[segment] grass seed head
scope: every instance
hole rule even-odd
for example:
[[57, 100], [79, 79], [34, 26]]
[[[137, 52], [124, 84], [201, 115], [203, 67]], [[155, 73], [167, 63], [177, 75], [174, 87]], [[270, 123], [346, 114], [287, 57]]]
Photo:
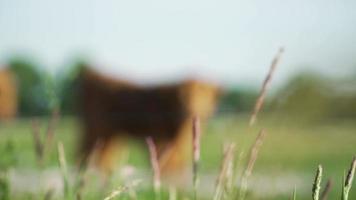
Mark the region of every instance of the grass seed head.
[[317, 171], [313, 185], [312, 194], [313, 200], [317, 200], [319, 199], [319, 195], [321, 187], [322, 174], [322, 170], [323, 170], [321, 165], [319, 165]]

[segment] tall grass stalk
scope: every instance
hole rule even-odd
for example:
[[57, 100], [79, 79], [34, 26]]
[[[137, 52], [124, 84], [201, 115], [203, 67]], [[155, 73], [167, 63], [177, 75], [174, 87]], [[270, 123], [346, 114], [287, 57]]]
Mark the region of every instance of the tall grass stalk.
[[51, 149], [54, 136], [56, 126], [59, 120], [60, 112], [58, 107], [55, 107], [53, 111], [49, 122], [48, 123], [46, 133], [46, 139], [43, 148], [46, 153], [49, 154]]
[[68, 175], [68, 172], [66, 159], [65, 154], [64, 147], [62, 142], [58, 142], [58, 146], [57, 144], [58, 150], [58, 159], [62, 175], [63, 181], [63, 190], [64, 196], [67, 200], [69, 197], [70, 193], [69, 189], [70, 190]]
[[32, 133], [35, 146], [35, 152], [37, 160], [37, 163], [39, 167], [43, 167], [43, 165], [45, 157], [45, 152], [48, 156], [50, 154], [50, 150], [51, 150], [54, 133], [57, 122], [59, 118], [59, 109], [55, 108], [52, 113], [51, 117], [48, 123], [45, 137], [44, 141], [41, 136], [41, 132], [38, 119], [33, 119], [32, 122]]
[[169, 189], [169, 200], [177, 200], [177, 191], [176, 187], [172, 186], [170, 186]]
[[201, 132], [200, 123], [200, 119], [198, 116], [194, 116], [193, 119], [192, 133], [193, 137], [192, 139], [193, 145], [193, 169], [193, 178], [194, 200], [197, 200], [198, 198], [198, 191], [199, 179], [198, 172], [200, 156], [200, 142]]
[[241, 200], [245, 199], [247, 187], [248, 185], [248, 180], [250, 176], [252, 173], [255, 163], [257, 159], [259, 150], [263, 143], [266, 133], [266, 132], [263, 128], [258, 135], [255, 141], [255, 142], [251, 148], [249, 156], [249, 159], [246, 166], [241, 179], [241, 186], [239, 196], [239, 200]]
[[51, 200], [53, 198], [54, 194], [54, 189], [50, 189], [46, 191], [44, 198], [44, 200]]
[[43, 162], [44, 146], [40, 136], [40, 131], [38, 119], [33, 119], [32, 122], [32, 133], [34, 144], [35, 153], [38, 166], [42, 168]]
[[315, 178], [313, 185], [312, 192], [312, 199], [315, 200], [319, 200], [319, 196], [321, 187], [322, 175], [323, 169], [321, 165], [319, 165], [317, 169], [316, 175]]
[[[215, 191], [213, 200], [219, 200], [223, 197], [225, 189], [229, 190], [229, 184], [232, 184], [229, 179], [232, 177], [232, 170], [233, 166], [232, 165], [234, 161], [234, 154], [235, 144], [229, 144], [225, 150], [224, 149], [224, 154], [219, 174], [216, 183]], [[228, 193], [232, 191], [227, 191]]]
[[149, 137], [145, 139], [148, 146], [150, 156], [150, 160], [153, 172], [153, 182], [155, 194], [156, 199], [160, 199], [161, 188], [160, 169], [158, 160], [158, 156], [156, 147], [152, 138], [153, 137]]
[[[83, 159], [80, 163], [79, 165], [79, 169], [77, 177], [75, 189], [76, 195], [76, 199], [78, 200], [82, 199], [83, 193], [83, 191], [87, 183], [87, 176], [89, 168], [93, 166], [96, 159], [98, 159], [97, 156], [98, 156], [96, 151], [92, 151], [87, 158]], [[101, 145], [101, 141], [100, 140], [96, 142], [93, 149], [100, 149], [102, 144]]]
[[[232, 181], [231, 179], [232, 184], [235, 184], [237, 184], [236, 183], [238, 179], [239, 175], [241, 175], [241, 171], [242, 167], [243, 166], [241, 161], [242, 161], [244, 156], [245, 156], [243, 151], [241, 151], [234, 159], [233, 168], [232, 173], [233, 171], [232, 177]], [[237, 187], [236, 186], [232, 185], [231, 197], [231, 199], [233, 199], [238, 196], [237, 195], [239, 191]]]
[[296, 200], [296, 187], [295, 185], [291, 198], [291, 200]]
[[249, 126], [253, 126], [256, 120], [257, 120], [257, 116], [263, 105], [267, 90], [268, 87], [272, 79], [273, 75], [281, 56], [284, 51], [284, 48], [280, 48], [278, 52], [274, 58], [272, 62], [268, 73], [263, 83], [258, 97], [255, 104], [251, 117], [250, 116]]
[[330, 192], [332, 187], [332, 183], [331, 179], [328, 179], [327, 183], [322, 193], [321, 194], [321, 198], [319, 199], [323, 200], [327, 200], [328, 198], [328, 196]]
[[135, 187], [142, 182], [140, 181], [142, 180], [137, 180], [133, 181], [130, 185], [120, 186], [116, 189], [112, 191], [109, 195], [104, 198], [104, 200], [111, 200], [115, 198], [118, 198], [121, 194], [130, 190]]
[[353, 179], [355, 173], [356, 163], [356, 157], [354, 157], [350, 167], [347, 175], [345, 180], [343, 184], [342, 193], [342, 200], [348, 200], [349, 192], [351, 188]]
[[226, 172], [225, 191], [223, 199], [231, 199], [234, 191], [235, 178], [234, 179], [235, 174], [234, 173], [236, 161], [235, 162], [236, 157], [236, 155], [235, 157], [236, 151], [235, 144], [233, 143], [234, 146], [230, 157], [228, 160]]
[[8, 174], [7, 172], [1, 172], [0, 170], [0, 200], [10, 200], [10, 184]]

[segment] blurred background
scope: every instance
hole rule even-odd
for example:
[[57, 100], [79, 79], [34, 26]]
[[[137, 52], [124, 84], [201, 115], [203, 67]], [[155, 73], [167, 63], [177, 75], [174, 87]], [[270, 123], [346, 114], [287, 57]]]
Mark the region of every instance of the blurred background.
[[[124, 78], [145, 85], [169, 83], [193, 77], [211, 81], [222, 86], [224, 90], [219, 103], [217, 113], [207, 126], [202, 143], [202, 170], [207, 174], [216, 174], [221, 160], [221, 144], [232, 138], [246, 152], [254, 136], [248, 132], [257, 133], [260, 128], [266, 128], [268, 135], [261, 151], [251, 183], [253, 189], [250, 195], [251, 199], [274, 199], [288, 197], [296, 185], [301, 196], [307, 197], [310, 192], [314, 171], [319, 163], [325, 167], [326, 177], [331, 178], [335, 184], [332, 190], [334, 197], [339, 194], [341, 178], [356, 151], [356, 39], [356, 2], [347, 0], [333, 1], [276, 1], [215, 1], [211, 0], [181, 1], [165, 1], [161, 0], [145, 1], [134, 0], [130, 1], [74, 1], [64, 0], [55, 2], [42, 0], [0, 0], [0, 69], [9, 69], [14, 73], [18, 89], [18, 101], [17, 119], [9, 123], [0, 122], [0, 169], [15, 169], [28, 175], [19, 175], [16, 170], [10, 172], [14, 196], [21, 197], [16, 191], [34, 192], [25, 190], [21, 185], [32, 177], [35, 160], [34, 152], [23, 150], [32, 148], [31, 119], [37, 116], [45, 127], [48, 116], [58, 107], [61, 115], [56, 136], [65, 142], [70, 162], [75, 163], [76, 140], [78, 131], [76, 93], [78, 75], [82, 65], [86, 62], [102, 73], [115, 78]], [[256, 127], [248, 129], [247, 122], [272, 59], [280, 47], [285, 47], [285, 51], [274, 75], [263, 110]], [[143, 169], [150, 165], [142, 157], [142, 149], [134, 148], [128, 159], [128, 165]], [[48, 160], [47, 166], [56, 166], [56, 155]], [[206, 149], [210, 144], [214, 144], [212, 148]]]

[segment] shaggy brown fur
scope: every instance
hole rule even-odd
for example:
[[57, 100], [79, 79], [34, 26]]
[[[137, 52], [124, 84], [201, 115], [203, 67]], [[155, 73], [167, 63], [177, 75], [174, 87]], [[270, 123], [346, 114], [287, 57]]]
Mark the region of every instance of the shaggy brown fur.
[[192, 135], [192, 117], [196, 115], [203, 119], [205, 119], [213, 113], [216, 103], [218, 88], [214, 85], [198, 81], [190, 80], [177, 84], [149, 87], [144, 87], [123, 81], [111, 79], [86, 68], [82, 74], [81, 78], [83, 114], [83, 118], [84, 132], [82, 142], [83, 142], [81, 151], [85, 157], [92, 153], [96, 144], [100, 143], [99, 147], [95, 151], [97, 158], [97, 163], [100, 168], [106, 171], [111, 171], [113, 166], [116, 150], [123, 146], [127, 137], [133, 137], [143, 141], [147, 137], [151, 135], [156, 145], [159, 159], [160, 167], [163, 172], [178, 170], [184, 166], [189, 155]]
[[5, 69], [0, 69], [0, 120], [7, 120], [11, 119], [15, 117], [17, 112], [17, 90], [15, 82], [13, 75], [9, 70]]

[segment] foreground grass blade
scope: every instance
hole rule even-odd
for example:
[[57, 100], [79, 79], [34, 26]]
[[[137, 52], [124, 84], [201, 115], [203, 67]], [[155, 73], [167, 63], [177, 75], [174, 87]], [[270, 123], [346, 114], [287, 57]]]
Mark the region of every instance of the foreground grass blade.
[[148, 146], [150, 157], [151, 164], [153, 172], [153, 182], [155, 194], [156, 199], [160, 199], [161, 182], [160, 175], [160, 170], [159, 166], [157, 150], [153, 140], [152, 137], [149, 137], [145, 139]]
[[355, 173], [356, 163], [356, 157], [354, 157], [349, 170], [345, 180], [343, 184], [342, 196], [342, 200], [348, 200], [349, 191], [350, 191], [352, 184], [353, 178]]
[[247, 189], [248, 179], [252, 173], [255, 163], [257, 159], [259, 150], [263, 143], [266, 133], [267, 132], [263, 129], [262, 129], [256, 139], [255, 142], [252, 147], [249, 154], [249, 159], [247, 163], [247, 165], [243, 173], [241, 180], [241, 186], [239, 194], [239, 200], [241, 200], [245, 199], [246, 191]]
[[320, 184], [321, 186], [322, 174], [322, 170], [323, 170], [321, 165], [319, 165], [317, 171], [313, 185], [312, 192], [312, 199], [315, 200], [319, 200], [319, 195], [321, 187]]
[[291, 198], [291, 200], [296, 200], [296, 187], [295, 185]]
[[39, 167], [42, 167], [43, 163], [44, 146], [40, 136], [40, 131], [38, 119], [33, 119], [32, 122], [32, 133], [34, 144], [35, 151], [36, 155], [37, 163]]
[[197, 200], [198, 198], [198, 186], [199, 182], [198, 171], [200, 156], [200, 141], [201, 133], [200, 124], [200, 120], [196, 115], [193, 119], [193, 131], [192, 129], [193, 135], [193, 140], [192, 138], [193, 146], [193, 178], [194, 196], [194, 200]]
[[269, 71], [262, 85], [262, 87], [259, 95], [257, 99], [249, 122], [249, 126], [252, 126], [255, 122], [257, 118], [257, 116], [263, 105], [267, 90], [268, 87], [272, 79], [273, 75], [281, 56], [284, 51], [284, 49], [282, 48], [280, 48], [277, 54], [273, 60], [270, 67]]
[[10, 185], [8, 175], [5, 171], [5, 173], [1, 173], [1, 170], [0, 173], [0, 200], [10, 200]]
[[48, 189], [50, 190], [46, 191], [44, 198], [44, 200], [51, 200], [53, 198], [55, 190], [54, 192], [54, 189]]
[[116, 189], [112, 191], [109, 195], [104, 198], [104, 200], [111, 200], [118, 197], [123, 193], [130, 190], [131, 189], [135, 187], [140, 183], [141, 183], [141, 180], [137, 180], [133, 181], [130, 185], [123, 186], [120, 186]]
[[52, 112], [50, 119], [49, 123], [48, 121], [48, 126], [46, 131], [46, 135], [45, 142], [43, 146], [43, 150], [49, 155], [51, 151], [52, 143], [54, 138], [54, 134], [60, 117], [59, 108], [56, 107]]
[[215, 192], [213, 200], [219, 200], [223, 197], [224, 193], [224, 189], [227, 188], [228, 184], [228, 176], [232, 176], [232, 174], [229, 174], [229, 168], [233, 167], [230, 165], [233, 163], [234, 155], [235, 144], [229, 144], [224, 153], [224, 155], [221, 167], [218, 178], [216, 184]]
[[323, 200], [327, 200], [328, 198], [328, 194], [329, 194], [332, 187], [332, 183], [331, 179], [328, 179], [327, 183], [321, 195], [321, 198], [319, 199]]
[[62, 142], [58, 142], [58, 158], [61, 171], [63, 179], [64, 191], [64, 196], [67, 200], [68, 199], [70, 194], [69, 189], [70, 191], [68, 176], [67, 163], [66, 161], [64, 147]]

